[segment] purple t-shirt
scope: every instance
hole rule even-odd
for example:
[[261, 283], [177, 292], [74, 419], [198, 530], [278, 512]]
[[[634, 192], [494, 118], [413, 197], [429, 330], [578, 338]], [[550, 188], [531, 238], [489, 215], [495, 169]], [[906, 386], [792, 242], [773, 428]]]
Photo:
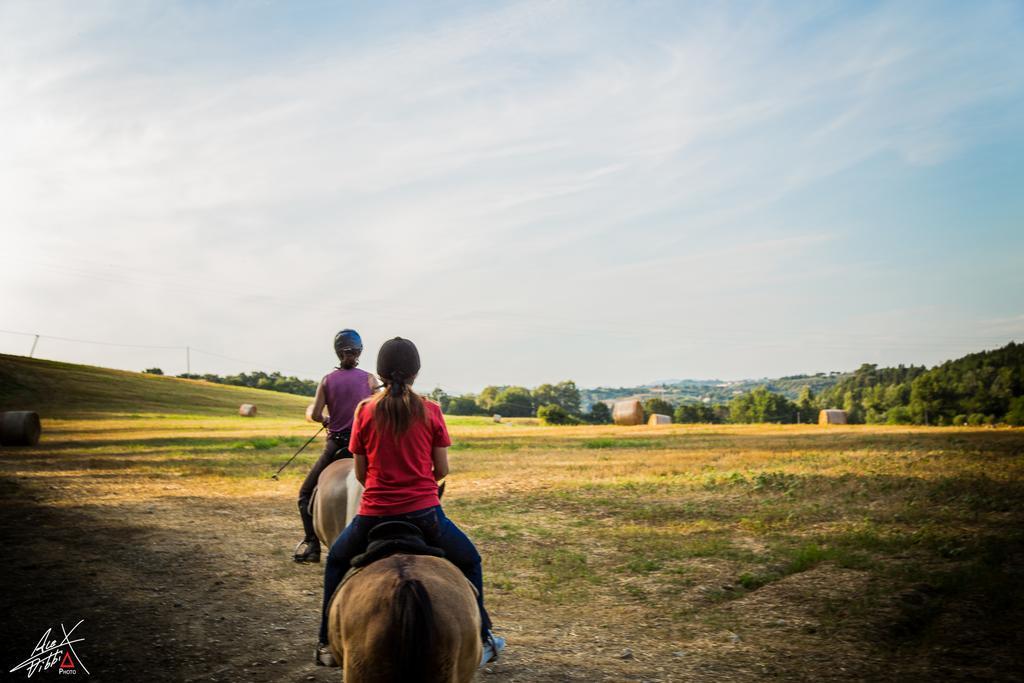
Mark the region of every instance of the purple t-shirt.
[[371, 396], [372, 392], [370, 385], [370, 374], [363, 370], [356, 368], [350, 369], [337, 369], [325, 376], [324, 381], [324, 391], [326, 402], [329, 412], [329, 430], [331, 434], [351, 429], [356, 406], [363, 400]]

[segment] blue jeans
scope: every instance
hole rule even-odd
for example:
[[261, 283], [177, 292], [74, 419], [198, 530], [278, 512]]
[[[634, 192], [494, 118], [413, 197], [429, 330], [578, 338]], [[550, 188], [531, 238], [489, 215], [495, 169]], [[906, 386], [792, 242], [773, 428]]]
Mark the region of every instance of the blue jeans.
[[456, 565], [476, 589], [484, 635], [492, 626], [483, 604], [483, 587], [481, 557], [472, 542], [444, 513], [440, 505], [400, 515], [390, 516], [371, 516], [357, 515], [332, 544], [327, 559], [324, 577], [324, 592], [319, 642], [327, 643], [327, 609], [335, 591], [349, 568], [352, 558], [365, 551], [369, 532], [377, 523], [399, 520], [412, 523], [421, 530], [428, 545], [440, 548], [445, 552], [446, 559]]

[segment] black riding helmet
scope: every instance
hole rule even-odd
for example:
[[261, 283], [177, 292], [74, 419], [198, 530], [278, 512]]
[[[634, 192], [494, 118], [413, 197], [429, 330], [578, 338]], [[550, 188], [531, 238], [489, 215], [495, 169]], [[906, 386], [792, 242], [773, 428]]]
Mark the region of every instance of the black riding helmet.
[[404, 386], [419, 372], [421, 365], [417, 348], [411, 340], [396, 337], [384, 343], [378, 353], [377, 360], [377, 374], [384, 383]]
[[334, 349], [339, 360], [343, 361], [345, 355], [354, 355], [358, 356], [363, 350], [363, 344], [360, 336], [355, 330], [349, 329], [343, 329], [336, 334], [334, 340]]

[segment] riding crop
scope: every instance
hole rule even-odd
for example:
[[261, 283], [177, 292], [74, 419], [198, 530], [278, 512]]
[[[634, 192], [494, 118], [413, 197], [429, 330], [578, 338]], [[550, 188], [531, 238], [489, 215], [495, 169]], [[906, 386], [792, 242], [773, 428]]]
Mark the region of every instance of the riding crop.
[[271, 478], [278, 481], [278, 475], [292, 462], [326, 427], [322, 426], [305, 444], [303, 444], [289, 460], [283, 464]]

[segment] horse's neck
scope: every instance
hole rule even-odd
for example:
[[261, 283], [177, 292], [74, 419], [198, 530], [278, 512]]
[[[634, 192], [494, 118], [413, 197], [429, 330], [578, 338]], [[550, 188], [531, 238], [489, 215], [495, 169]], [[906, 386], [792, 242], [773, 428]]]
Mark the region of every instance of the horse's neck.
[[346, 481], [347, 487], [346, 504], [345, 527], [350, 523], [358, 511], [364, 489], [363, 485], [358, 482], [355, 476], [354, 468], [349, 474]]

